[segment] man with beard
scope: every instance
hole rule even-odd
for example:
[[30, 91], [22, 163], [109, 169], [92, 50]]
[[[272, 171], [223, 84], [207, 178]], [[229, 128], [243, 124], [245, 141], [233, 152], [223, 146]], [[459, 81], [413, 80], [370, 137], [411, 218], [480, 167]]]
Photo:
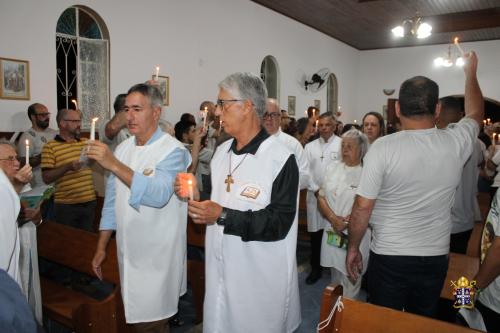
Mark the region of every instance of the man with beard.
[[20, 160], [24, 164], [26, 152], [26, 140], [28, 140], [30, 148], [29, 153], [30, 151], [29, 163], [33, 170], [33, 177], [30, 185], [34, 188], [41, 185], [44, 185], [42, 178], [40, 165], [42, 148], [48, 141], [53, 140], [57, 133], [56, 130], [49, 128], [50, 113], [45, 105], [38, 103], [34, 103], [28, 107], [27, 113], [32, 125], [32, 127], [22, 134], [18, 142], [17, 151]]
[[55, 182], [54, 204], [55, 222], [93, 232], [93, 225], [96, 203], [96, 199], [92, 171], [80, 158], [82, 149], [86, 148], [86, 139], [80, 139], [81, 114], [79, 110], [60, 109], [56, 117], [59, 128], [59, 133], [54, 140], [50, 141], [43, 147], [41, 165], [43, 182], [48, 183]]

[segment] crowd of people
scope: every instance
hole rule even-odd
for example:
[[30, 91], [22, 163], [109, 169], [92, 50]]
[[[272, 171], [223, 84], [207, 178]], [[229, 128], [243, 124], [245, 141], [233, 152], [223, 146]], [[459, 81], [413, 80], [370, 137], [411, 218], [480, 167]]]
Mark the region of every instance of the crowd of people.
[[[322, 277], [324, 267], [330, 268], [332, 282], [343, 286], [344, 296], [435, 318], [440, 294], [448, 268], [448, 252], [465, 253], [475, 221], [481, 221], [477, 201], [479, 174], [491, 178], [500, 166], [500, 152], [478, 139], [483, 126], [484, 102], [476, 76], [478, 60], [474, 52], [466, 54], [464, 107], [453, 97], [439, 99], [439, 87], [433, 80], [418, 75], [401, 83], [396, 109], [401, 131], [388, 135], [383, 115], [373, 111], [365, 114], [361, 126], [339, 122], [336, 114], [309, 107], [306, 116], [296, 121], [274, 99], [268, 98], [264, 82], [252, 73], [233, 73], [219, 83], [216, 102], [203, 101], [195, 115], [186, 112], [174, 126], [161, 119], [162, 95], [154, 82], [137, 84], [115, 98], [113, 118], [101, 124], [98, 141], [81, 138], [81, 110], [61, 109], [56, 114], [58, 132], [49, 128], [50, 111], [38, 102], [27, 108], [32, 127], [22, 135], [17, 148], [7, 141], [0, 141], [0, 200], [3, 210], [0, 227], [0, 268], [18, 283], [40, 327], [42, 319], [35, 230], [44, 219], [93, 232], [96, 200], [92, 166], [97, 163], [106, 173], [105, 193], [99, 228], [99, 241], [91, 265], [97, 278], [103, 279], [101, 268], [111, 236], [116, 238], [121, 286], [126, 321], [138, 332], [169, 332], [169, 321], [178, 311], [178, 298], [186, 292], [186, 226], [189, 216], [193, 223], [207, 225], [204, 259], [206, 267], [203, 330], [207, 332], [293, 332], [300, 326], [301, 318], [297, 264], [298, 206], [300, 190], [306, 190], [307, 226], [311, 244], [310, 271], [305, 284], [314, 284]], [[489, 331], [500, 325], [500, 217], [500, 197], [492, 191], [492, 205], [483, 231], [480, 269], [475, 278], [476, 303]], [[31, 208], [25, 205], [18, 195], [53, 186], [53, 199]], [[31, 148], [26, 159], [25, 141]]]

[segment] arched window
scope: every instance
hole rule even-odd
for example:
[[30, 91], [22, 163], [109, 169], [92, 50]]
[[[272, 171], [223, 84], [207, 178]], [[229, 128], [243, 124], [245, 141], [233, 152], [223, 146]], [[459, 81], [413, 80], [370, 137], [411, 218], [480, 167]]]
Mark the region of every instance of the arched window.
[[327, 84], [327, 112], [332, 112], [335, 114], [338, 110], [338, 85], [336, 77], [332, 72], [328, 77]]
[[79, 108], [82, 112], [82, 128], [89, 128], [90, 119], [98, 117], [102, 120], [109, 119], [109, 34], [104, 23], [97, 13], [87, 7], [73, 6], [66, 9], [58, 19], [56, 30], [57, 83], [57, 109], [68, 108], [75, 108], [73, 100], [77, 101]]
[[268, 93], [268, 97], [277, 99], [279, 102], [280, 77], [279, 73], [279, 69], [277, 61], [273, 56], [269, 55], [262, 60], [261, 66], [261, 77], [265, 83]]

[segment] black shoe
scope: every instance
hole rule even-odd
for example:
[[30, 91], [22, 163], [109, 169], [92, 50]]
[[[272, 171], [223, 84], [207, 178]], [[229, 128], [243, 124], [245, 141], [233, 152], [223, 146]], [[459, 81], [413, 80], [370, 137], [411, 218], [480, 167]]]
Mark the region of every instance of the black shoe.
[[321, 278], [322, 274], [322, 270], [320, 269], [313, 269], [308, 276], [305, 281], [306, 281], [306, 284], [311, 285], [315, 283]]

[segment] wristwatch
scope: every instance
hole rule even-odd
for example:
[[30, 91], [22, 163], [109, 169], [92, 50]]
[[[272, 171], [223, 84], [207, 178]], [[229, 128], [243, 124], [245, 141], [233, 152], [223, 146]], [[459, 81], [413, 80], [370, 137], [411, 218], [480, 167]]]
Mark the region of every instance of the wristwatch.
[[216, 222], [219, 225], [223, 226], [225, 225], [225, 221], [227, 216], [227, 209], [223, 207], [220, 215]]

